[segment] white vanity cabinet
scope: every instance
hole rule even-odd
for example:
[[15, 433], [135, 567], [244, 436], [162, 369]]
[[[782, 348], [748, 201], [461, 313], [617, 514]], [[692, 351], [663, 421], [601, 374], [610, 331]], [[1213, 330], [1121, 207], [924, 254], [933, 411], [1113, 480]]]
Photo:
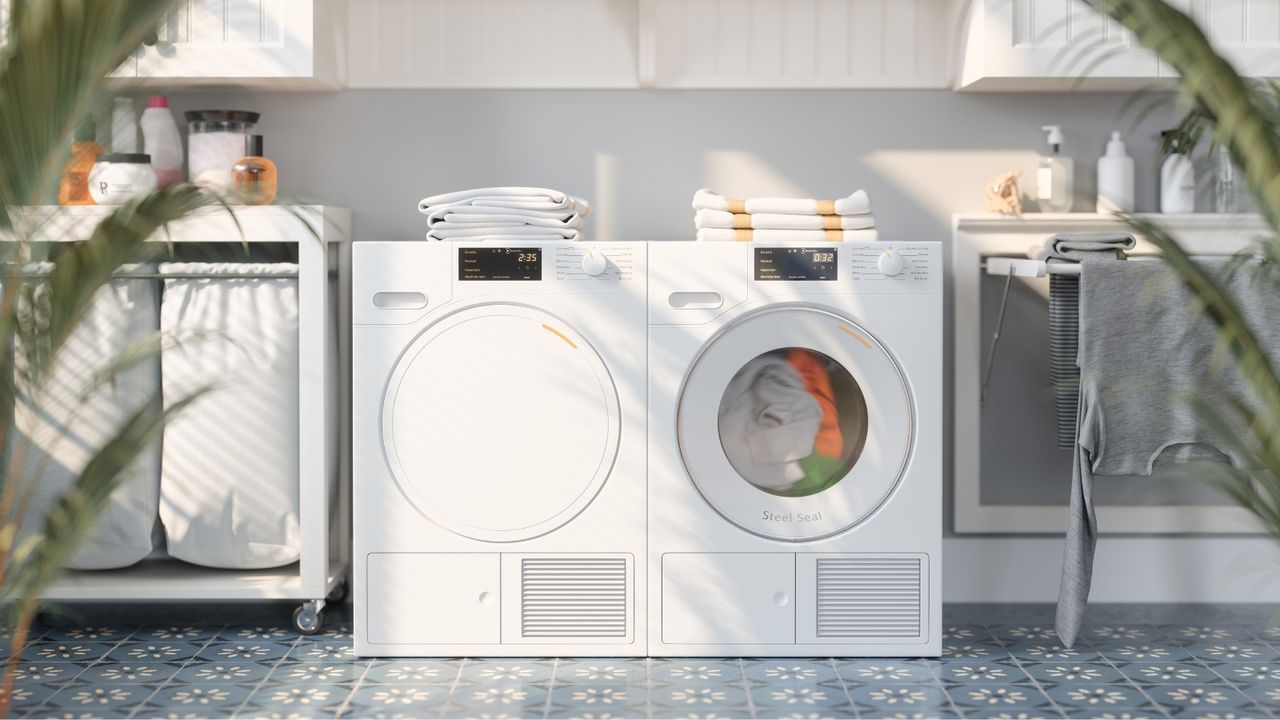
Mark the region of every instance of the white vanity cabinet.
[[[1140, 47], [1125, 28], [1098, 13], [1081, 0], [974, 0], [969, 9], [965, 40], [957, 76], [957, 88], [969, 90], [1134, 90], [1147, 88], [1163, 80], [1173, 81], [1177, 75], [1152, 52]], [[1243, 75], [1262, 78], [1280, 77], [1280, 0], [1170, 0], [1172, 4], [1190, 13], [1217, 47]]]

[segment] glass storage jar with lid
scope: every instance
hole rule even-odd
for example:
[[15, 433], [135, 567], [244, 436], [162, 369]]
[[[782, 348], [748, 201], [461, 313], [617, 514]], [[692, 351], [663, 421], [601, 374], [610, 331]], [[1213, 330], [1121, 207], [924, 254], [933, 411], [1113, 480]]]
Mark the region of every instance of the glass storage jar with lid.
[[260, 117], [259, 113], [245, 111], [204, 110], [185, 112], [185, 118], [188, 124], [188, 155], [189, 177], [194, 184], [220, 189], [231, 189], [233, 185], [232, 167], [243, 157], [246, 139], [253, 131]]

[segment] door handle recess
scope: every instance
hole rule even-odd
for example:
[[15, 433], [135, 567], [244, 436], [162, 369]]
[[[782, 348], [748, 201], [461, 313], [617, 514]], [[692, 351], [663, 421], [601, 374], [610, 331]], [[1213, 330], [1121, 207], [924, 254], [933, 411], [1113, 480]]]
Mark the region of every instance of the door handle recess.
[[723, 297], [718, 292], [674, 292], [669, 295], [669, 303], [672, 307], [682, 309], [708, 309], [719, 308], [723, 303]]
[[420, 309], [426, 306], [428, 298], [421, 292], [378, 292], [373, 295], [373, 302], [376, 307], [384, 309]]

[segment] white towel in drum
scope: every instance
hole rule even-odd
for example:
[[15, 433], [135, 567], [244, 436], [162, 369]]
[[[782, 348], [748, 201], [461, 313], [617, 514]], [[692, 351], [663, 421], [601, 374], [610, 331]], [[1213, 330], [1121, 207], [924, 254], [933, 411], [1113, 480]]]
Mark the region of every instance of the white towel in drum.
[[578, 239], [580, 232], [577, 228], [564, 226], [553, 227], [504, 223], [499, 225], [475, 225], [465, 224], [460, 226], [452, 223], [441, 223], [430, 229], [426, 236], [428, 240], [477, 240], [496, 235], [548, 238], [553, 241]]
[[299, 556], [298, 284], [296, 278], [183, 278], [179, 275], [285, 271], [297, 272], [296, 264], [168, 263], [159, 267], [166, 276], [160, 315], [162, 330], [171, 337], [162, 356], [164, 400], [170, 404], [212, 383], [215, 387], [164, 429], [160, 512], [171, 556], [209, 567], [246, 569], [275, 567], [295, 562]]
[[861, 230], [875, 227], [874, 217], [870, 214], [846, 216], [830, 215], [807, 215], [772, 213], [748, 214], [709, 209], [699, 209], [695, 215], [695, 228], [765, 229], [794, 230]]
[[727, 241], [779, 243], [873, 242], [879, 240], [876, 229], [856, 230], [760, 230], [714, 228], [701, 228], [696, 231], [696, 240], [701, 241]]
[[695, 210], [708, 209], [739, 213], [755, 214], [760, 213], [814, 215], [852, 215], [867, 214], [871, 212], [870, 200], [866, 192], [859, 190], [844, 198], [829, 200], [766, 197], [745, 199], [722, 196], [707, 189], [699, 189], [695, 194], [692, 205]]
[[822, 410], [817, 400], [808, 392], [803, 378], [785, 358], [770, 353], [750, 361], [731, 379], [724, 393], [718, 413], [718, 424], [721, 444], [734, 469], [754, 485], [771, 491], [784, 491], [805, 477], [799, 461], [812, 454], [815, 440], [821, 424]]
[[[149, 356], [109, 377], [103, 375], [126, 350], [155, 337], [159, 329], [158, 282], [152, 279], [116, 279], [100, 289], [63, 347], [37, 398], [20, 384], [14, 412], [15, 436], [10, 438], [10, 452], [22, 452], [24, 484], [32, 481], [33, 494], [22, 525], [22, 537], [41, 530], [46, 515], [76, 480], [94, 454], [110, 440], [129, 417], [150, 402], [159, 402], [160, 366], [158, 356]], [[66, 565], [71, 569], [96, 570], [129, 567], [153, 552], [153, 535], [159, 504], [159, 442], [145, 448], [126, 470], [85, 540]], [[31, 279], [29, 292], [20, 293], [16, 314], [20, 325], [47, 330], [49, 303], [47, 280]], [[52, 263], [35, 263], [24, 269], [29, 273], [42, 276], [52, 270]], [[19, 376], [26, 372], [25, 346], [20, 345], [15, 359]], [[148, 271], [154, 268], [126, 265], [121, 271]]]

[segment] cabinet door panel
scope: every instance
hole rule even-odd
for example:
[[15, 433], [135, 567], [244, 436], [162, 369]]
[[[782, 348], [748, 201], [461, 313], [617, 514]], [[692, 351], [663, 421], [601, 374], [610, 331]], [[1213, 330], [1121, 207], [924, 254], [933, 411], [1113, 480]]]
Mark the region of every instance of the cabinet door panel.
[[159, 42], [154, 46], [144, 47], [139, 55], [137, 74], [143, 78], [285, 78], [310, 76], [313, 71], [313, 0], [181, 0], [162, 27]]

